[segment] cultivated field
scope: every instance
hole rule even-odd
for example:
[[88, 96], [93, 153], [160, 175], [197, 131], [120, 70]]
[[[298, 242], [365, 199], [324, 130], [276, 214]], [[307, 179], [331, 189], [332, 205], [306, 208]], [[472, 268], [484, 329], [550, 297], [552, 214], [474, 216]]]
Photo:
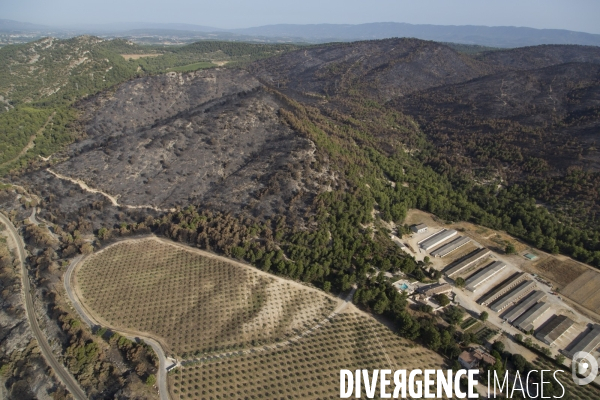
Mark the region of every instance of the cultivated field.
[[121, 242], [108, 247], [85, 260], [75, 272], [75, 287], [85, 306], [102, 322], [115, 328], [146, 333], [157, 338], [166, 346], [165, 350], [186, 358], [275, 342], [300, 333], [328, 316], [341, 301], [291, 281], [277, 278], [235, 261], [154, 238]]
[[589, 270], [583, 265], [569, 259], [563, 260], [553, 257], [548, 257], [533, 265], [532, 268], [538, 270], [539, 274], [551, 280], [561, 289], [565, 287]]
[[318, 330], [296, 342], [273, 350], [262, 351], [201, 363], [190, 363], [169, 376], [172, 399], [339, 399], [340, 381], [340, 369], [409, 369], [442, 369], [443, 359], [435, 353], [401, 338], [373, 319], [355, 311], [349, 311], [338, 315]]
[[578, 303], [595, 312], [600, 314], [600, 273], [592, 270], [587, 270], [580, 276], [574, 280], [561, 291], [561, 293]]

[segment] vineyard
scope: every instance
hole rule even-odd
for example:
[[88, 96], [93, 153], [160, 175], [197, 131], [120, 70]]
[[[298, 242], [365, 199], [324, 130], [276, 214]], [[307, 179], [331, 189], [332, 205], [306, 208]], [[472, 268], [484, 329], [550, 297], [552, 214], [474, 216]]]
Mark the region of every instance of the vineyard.
[[157, 338], [167, 347], [166, 351], [188, 358], [277, 342], [295, 336], [321, 321], [332, 313], [339, 301], [320, 292], [294, 282], [274, 277], [246, 265], [194, 249], [181, 247], [155, 238], [148, 238], [117, 243], [89, 257], [75, 272], [75, 285], [84, 304], [99, 320], [114, 328], [146, 333]]
[[215, 399], [338, 399], [340, 387], [340, 369], [408, 369], [440, 369], [443, 364], [442, 356], [402, 338], [371, 318], [354, 311], [348, 311], [338, 315], [320, 329], [298, 341], [270, 350], [251, 353], [203, 363], [189, 362], [169, 376], [172, 398], [206, 400]]

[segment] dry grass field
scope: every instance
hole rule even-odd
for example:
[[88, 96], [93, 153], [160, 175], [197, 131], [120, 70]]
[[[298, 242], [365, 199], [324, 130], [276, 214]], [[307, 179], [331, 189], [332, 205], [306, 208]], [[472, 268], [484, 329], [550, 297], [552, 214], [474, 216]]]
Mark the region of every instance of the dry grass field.
[[198, 400], [227, 399], [339, 399], [340, 382], [339, 369], [411, 369], [442, 368], [443, 361], [441, 356], [396, 335], [383, 325], [371, 318], [355, 311], [348, 311], [338, 315], [321, 328], [297, 342], [273, 350], [263, 351], [200, 363], [189, 363], [169, 376], [172, 399], [193, 399]]
[[146, 333], [157, 338], [167, 347], [166, 351], [186, 358], [280, 341], [305, 330], [328, 316], [340, 301], [315, 290], [290, 281], [274, 277], [246, 265], [207, 253], [163, 241], [156, 238], [147, 238], [117, 243], [91, 256], [82, 263], [75, 272], [75, 286], [85, 306], [101, 321], [114, 328]]

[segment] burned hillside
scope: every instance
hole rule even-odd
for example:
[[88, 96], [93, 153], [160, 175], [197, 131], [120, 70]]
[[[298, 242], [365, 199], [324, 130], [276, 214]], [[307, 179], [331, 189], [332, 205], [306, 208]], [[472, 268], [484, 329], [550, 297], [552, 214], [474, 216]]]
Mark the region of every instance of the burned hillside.
[[[215, 210], [237, 214], [241, 212], [258, 217], [287, 214], [289, 209], [303, 210], [322, 186], [331, 184], [325, 165], [317, 162], [314, 144], [281, 122], [278, 113], [280, 106], [277, 100], [246, 72], [238, 70], [212, 70], [188, 74], [171, 74], [134, 80], [122, 85], [112, 94], [107, 93], [81, 104], [87, 137], [69, 148], [69, 159], [50, 168], [57, 175], [78, 180], [117, 199], [120, 206], [129, 207], [152, 206], [163, 211], [196, 203]], [[42, 178], [52, 183], [58, 179], [41, 170], [29, 178], [39, 182]], [[60, 198], [65, 186], [78, 186], [63, 180], [60, 185], [47, 185], [46, 190], [55, 190]], [[87, 194], [97, 200], [98, 194]]]

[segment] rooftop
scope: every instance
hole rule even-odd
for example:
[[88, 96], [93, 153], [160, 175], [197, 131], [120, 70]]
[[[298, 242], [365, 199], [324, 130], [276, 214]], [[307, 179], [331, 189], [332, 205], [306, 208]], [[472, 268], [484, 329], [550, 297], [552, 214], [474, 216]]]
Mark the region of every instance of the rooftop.
[[479, 348], [468, 351], [466, 350], [459, 355], [459, 358], [466, 362], [470, 364], [477, 360], [478, 361], [484, 361], [485, 363], [493, 365], [496, 361], [496, 358], [490, 355], [490, 354]]
[[565, 333], [574, 325], [574, 321], [564, 315], [556, 316], [536, 334], [537, 338], [549, 344], [553, 344], [557, 340]]
[[489, 279], [494, 276], [506, 267], [505, 263], [501, 261], [495, 261], [490, 264], [475, 274], [470, 277], [466, 280], [467, 289], [473, 291], [477, 288], [476, 287], [483, 283]]
[[535, 328], [535, 325], [546, 312], [551, 309], [550, 304], [543, 302], [539, 302], [515, 321], [514, 324], [516, 326], [520, 329], [526, 332], [530, 331]]
[[570, 350], [571, 356], [578, 352], [592, 353], [600, 344], [600, 325], [594, 325], [593, 329], [589, 332]]
[[443, 283], [422, 288], [422, 293], [429, 297], [437, 294], [446, 293], [452, 291], [452, 286], [447, 283]]
[[492, 253], [489, 249], [485, 248], [481, 248], [471, 253], [466, 257], [446, 271], [447, 276], [451, 277], [466, 268], [485, 257]]
[[532, 307], [537, 303], [546, 299], [547, 296], [545, 292], [539, 290], [535, 290], [530, 294], [511, 310], [504, 315], [502, 318], [511, 323]]
[[428, 250], [440, 244], [446, 240], [456, 235], [457, 235], [457, 231], [452, 229], [450, 230], [443, 230], [433, 235], [418, 243], [420, 247], [424, 249], [424, 250]]

